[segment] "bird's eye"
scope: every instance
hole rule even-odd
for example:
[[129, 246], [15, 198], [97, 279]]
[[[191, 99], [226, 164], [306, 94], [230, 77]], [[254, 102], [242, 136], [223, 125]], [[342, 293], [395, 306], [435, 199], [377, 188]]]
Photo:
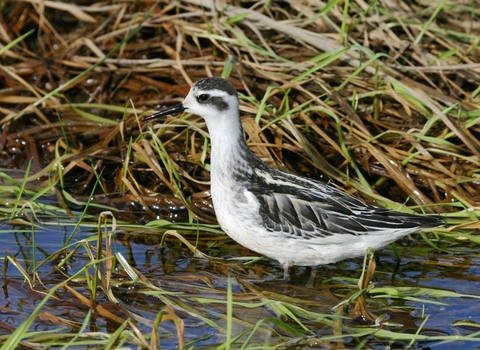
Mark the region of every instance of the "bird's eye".
[[200, 102], [206, 102], [209, 98], [210, 96], [207, 94], [202, 94], [198, 96], [197, 99]]

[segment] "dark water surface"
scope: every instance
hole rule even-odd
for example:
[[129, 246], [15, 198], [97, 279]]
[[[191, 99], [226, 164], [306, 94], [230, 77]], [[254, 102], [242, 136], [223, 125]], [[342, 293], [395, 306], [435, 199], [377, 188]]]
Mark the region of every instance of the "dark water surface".
[[[230, 259], [255, 255], [222, 235], [207, 234], [199, 236], [198, 247], [204, 253], [227, 260], [212, 260], [193, 257], [193, 253], [175, 238], [168, 238], [164, 247], [160, 249], [161, 234], [116, 231], [114, 249], [151, 282], [166, 292], [181, 292], [182, 297], [172, 296], [221, 326], [226, 327], [224, 303], [230, 274], [234, 301], [252, 303], [268, 300], [287, 301], [313, 312], [333, 314], [332, 308], [357, 290], [356, 281], [361, 273], [363, 259], [357, 258], [313, 269], [297, 267], [291, 271], [292, 279], [288, 282], [282, 280], [282, 268], [275, 262], [265, 259], [245, 265], [244, 261]], [[414, 334], [427, 316], [421, 335], [436, 335], [473, 334], [480, 324], [480, 255], [475, 247], [461, 241], [451, 242], [448, 251], [434, 250], [417, 235], [415, 240], [400, 241], [397, 245], [403, 260], [398, 264], [391, 247], [377, 253], [377, 269], [372, 281], [376, 288], [400, 287], [428, 288], [465, 294], [463, 298], [420, 294], [411, 296], [410, 300], [385, 297], [373, 290], [367, 299], [368, 306], [375, 315], [387, 314], [388, 322], [402, 325], [398, 330]], [[67, 226], [63, 220], [59, 225], [40, 225], [33, 235], [30, 227], [3, 223], [0, 227], [0, 245], [4, 254], [15, 257], [24, 269], [31, 272], [36, 258], [37, 264], [61, 249], [70, 236], [75, 222]], [[39, 284], [33, 291], [25, 281], [19, 270], [2, 258], [3, 287], [0, 320], [3, 325], [2, 334], [8, 334], [27, 318], [44, 297], [44, 288]], [[142, 287], [131, 283], [128, 276], [115, 275], [115, 295], [142, 332], [151, 333], [152, 322], [165, 305], [164, 300], [147, 294]], [[211, 346], [225, 342], [225, 334], [192, 313], [180, 310], [176, 314], [184, 320], [186, 342], [194, 342], [195, 346]], [[57, 299], [50, 299], [41, 311], [81, 324], [89, 308], [77, 301], [68, 290], [58, 289]], [[61, 272], [55, 266], [62, 256], [38, 268], [38, 277], [47, 288], [65, 280], [64, 274], [71, 275], [90, 262], [85, 249], [80, 248]], [[276, 318], [275, 305], [254, 308], [234, 307], [234, 315], [239, 321], [234, 324], [233, 333], [239, 334], [263, 319]], [[161, 347], [170, 348], [177, 345], [175, 327], [172, 322], [162, 322], [159, 331], [162, 335]], [[91, 331], [113, 332], [118, 325], [97, 316], [90, 325]], [[260, 329], [253, 338], [260, 344], [281, 342], [281, 337]], [[32, 327], [38, 331], [59, 328], [44, 312]], [[310, 321], [304, 322], [318, 337], [332, 335], [331, 327]], [[97, 233], [95, 227], [90, 229], [82, 228], [75, 232], [72, 242], [91, 239]], [[452, 349], [452, 343], [434, 342], [416, 342], [414, 348]], [[473, 349], [480, 346], [478, 342], [456, 342], [455, 347], [460, 346], [464, 349]], [[457, 321], [469, 321], [473, 327], [453, 326]], [[78, 286], [78, 291], [85, 294], [84, 284], [72, 282], [69, 286]], [[195, 234], [187, 234], [187, 239], [194, 245], [197, 238]], [[103, 293], [99, 293], [99, 302], [110, 305]], [[353, 339], [345, 338], [345, 346], [356, 345]], [[308, 345], [302, 341], [297, 341], [292, 348]], [[381, 347], [389, 343], [380, 343], [375, 339], [370, 343]], [[402, 347], [409, 342], [397, 344]]]

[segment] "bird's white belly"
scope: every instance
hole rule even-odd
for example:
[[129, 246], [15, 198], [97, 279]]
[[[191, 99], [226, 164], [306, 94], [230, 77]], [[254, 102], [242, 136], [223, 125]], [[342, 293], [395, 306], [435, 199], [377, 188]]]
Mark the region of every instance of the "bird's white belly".
[[278, 238], [274, 233], [268, 232], [262, 227], [261, 219], [259, 215], [259, 202], [247, 191], [240, 191], [231, 188], [218, 186], [212, 186], [211, 192], [215, 211], [217, 219], [221, 227], [232, 239], [251, 250], [266, 256], [273, 257], [269, 253], [274, 246], [278, 244]]

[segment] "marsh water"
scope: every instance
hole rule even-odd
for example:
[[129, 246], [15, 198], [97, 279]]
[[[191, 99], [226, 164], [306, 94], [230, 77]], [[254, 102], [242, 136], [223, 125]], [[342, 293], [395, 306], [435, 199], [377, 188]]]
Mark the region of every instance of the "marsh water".
[[[358, 290], [356, 282], [362, 272], [363, 258], [350, 259], [334, 264], [312, 268], [296, 267], [291, 270], [291, 281], [282, 280], [283, 272], [279, 264], [268, 259], [251, 260], [245, 259], [255, 255], [224, 236], [210, 233], [184, 232], [184, 237], [211, 258], [198, 257], [175, 237], [167, 238], [161, 247], [163, 230], [130, 231], [120, 225], [114, 235], [114, 250], [128, 261], [130, 265], [161, 290], [164, 295], [188, 306], [176, 313], [184, 320], [186, 342], [199, 347], [209, 347], [224, 343], [225, 312], [228, 284], [232, 287], [234, 326], [234, 336], [247, 332], [262, 319], [266, 323], [279, 316], [274, 303], [288, 303], [327, 317], [339, 313], [334, 308]], [[367, 297], [367, 306], [374, 315], [384, 315], [385, 328], [394, 328], [403, 332], [415, 332], [421, 327], [420, 334], [433, 336], [470, 334], [480, 325], [480, 256], [477, 247], [457, 241], [444, 246], [441, 241], [436, 241], [437, 250], [417, 235], [396, 243], [401, 257], [400, 263], [390, 247], [376, 253], [377, 267], [372, 282], [375, 287]], [[28, 318], [45, 296], [45, 289], [58, 283], [68, 275], [72, 275], [91, 261], [86, 250], [82, 248], [94, 243], [97, 229], [82, 227], [74, 232], [75, 220], [62, 218], [57, 225], [37, 223], [35, 228], [4, 221], [0, 229], [0, 243], [6, 255], [13, 257], [28, 271], [48, 257], [63, 251], [57, 258], [37, 268], [37, 286], [30, 287], [18, 269], [11, 264], [3, 264], [2, 315], [2, 334], [8, 334]], [[99, 292], [97, 302], [113, 312], [133, 318], [141, 332], [151, 332], [153, 322], [159, 311], [165, 306], [166, 300], [144, 292], [145, 286], [134, 282], [126, 275], [119, 272], [111, 277], [115, 284], [113, 288], [118, 304], [111, 304], [103, 293]], [[46, 331], [65, 326], [65, 333], [82, 325], [89, 309], [65, 289], [59, 289], [55, 297], [48, 301], [31, 327], [37, 331]], [[321, 337], [331, 335], [332, 327], [324, 323], [305, 320], [303, 324], [309, 328], [311, 336], [283, 345], [281, 334], [286, 331], [280, 327], [277, 334], [261, 329], [254, 333], [251, 340], [258, 344], [282, 344], [282, 348], [322, 347], [328, 344]], [[173, 348], [178, 345], [175, 327], [172, 322], [162, 322], [159, 329], [162, 347]], [[88, 325], [91, 332], [114, 332], [119, 325], [101, 316], [92, 317]], [[437, 340], [414, 342], [414, 348], [452, 349], [452, 344]], [[412, 295], [401, 298], [385, 296], [380, 289], [393, 287]], [[60, 270], [56, 265], [79, 242], [85, 242]], [[373, 340], [370, 345], [402, 347], [407, 343]], [[479, 348], [477, 342], [455, 342], [455, 348], [470, 349]], [[348, 346], [356, 346], [356, 339], [347, 337], [336, 341]], [[260, 304], [266, 300], [270, 301], [259, 307], [247, 307], [242, 304]], [[85, 287], [79, 283], [77, 292], [86, 293]], [[422, 288], [430, 292], [414, 293]], [[293, 329], [299, 326], [289, 320]], [[215, 326], [206, 322], [207, 317]]]

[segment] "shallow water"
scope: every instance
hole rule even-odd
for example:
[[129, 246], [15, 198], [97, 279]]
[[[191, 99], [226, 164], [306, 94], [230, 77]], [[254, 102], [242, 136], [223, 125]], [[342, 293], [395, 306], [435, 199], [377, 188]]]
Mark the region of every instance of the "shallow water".
[[[189, 313], [177, 308], [177, 315], [185, 322], [185, 340], [197, 346], [209, 346], [221, 344], [225, 341], [225, 334], [217, 329], [226, 327], [225, 306], [226, 292], [230, 275], [234, 302], [257, 303], [268, 300], [273, 302], [262, 307], [250, 308], [236, 305], [232, 311], [236, 320], [233, 327], [234, 335], [248, 330], [259, 321], [278, 317], [275, 302], [286, 302], [316, 313], [334, 314], [332, 308], [357, 290], [356, 281], [360, 276], [363, 262], [362, 258], [349, 259], [338, 263], [311, 269], [297, 266], [291, 270], [292, 279], [287, 282], [282, 280], [283, 271], [278, 263], [265, 258], [245, 266], [244, 261], [231, 259], [254, 255], [226, 237], [212, 234], [200, 235], [197, 246], [203, 253], [226, 260], [194, 258], [193, 253], [175, 238], [168, 238], [164, 247], [160, 248], [161, 233], [157, 234], [137, 232], [129, 234], [118, 229], [114, 246], [139, 272], [164, 292], [181, 292], [181, 295], [168, 296], [163, 300], [157, 296], [148, 296], [143, 285], [133, 283], [121, 270], [113, 276], [114, 292], [124, 310], [117, 309], [100, 291], [98, 301], [123, 316], [127, 315], [136, 319], [138, 328], [143, 332], [151, 332], [152, 323], [160, 310], [164, 309], [166, 300], [186, 305], [196, 311]], [[463, 298], [444, 296], [440, 298], [423, 294], [415, 295], [409, 300], [386, 297], [383, 293], [372, 292], [366, 300], [370, 310], [376, 315], [386, 314], [388, 322], [397, 324], [394, 329], [410, 333], [416, 332], [427, 315], [428, 319], [420, 334], [435, 335], [472, 334], [480, 323], [480, 289], [478, 273], [480, 256], [474, 247], [459, 241], [447, 248], [451, 251], [435, 250], [425, 243], [420, 236], [414, 241], [408, 239], [397, 243], [402, 259], [399, 264], [390, 247], [377, 253], [377, 269], [372, 281], [376, 288], [389, 287], [428, 288], [465, 294]], [[15, 257], [27, 271], [33, 268], [35, 251], [37, 263], [61, 249], [74, 226], [63, 225], [45, 226], [36, 229], [34, 237], [28, 227], [3, 223], [0, 228], [0, 243], [5, 253]], [[40, 285], [33, 290], [26, 284], [20, 272], [10, 263], [7, 269], [2, 258], [3, 290], [1, 321], [4, 325], [2, 334], [8, 334], [29, 316], [44, 296]], [[78, 324], [82, 323], [89, 308], [80, 303], [65, 289], [57, 292], [58, 300], [50, 299], [42, 310], [42, 317], [35, 322], [31, 329], [48, 330], [65, 325], [49, 318], [50, 314]], [[38, 278], [48, 287], [60, 282], [65, 278], [55, 265], [56, 261], [52, 261], [38, 268]], [[279, 334], [285, 331], [273, 326], [278, 333], [272, 331], [272, 327], [261, 328], [253, 335], [253, 343], [270, 344], [284, 343]], [[172, 322], [162, 322], [158, 332], [162, 334], [161, 345], [166, 348], [176, 347], [177, 341], [175, 328]], [[90, 261], [84, 250], [80, 248], [62, 271], [70, 276]], [[321, 323], [304, 320], [304, 324], [317, 335], [307, 341], [318, 345], [319, 337], [332, 335], [331, 327]], [[119, 326], [101, 317], [96, 317], [90, 324], [90, 330], [112, 332]], [[451, 349], [451, 344], [438, 341], [430, 342], [416, 342], [415, 348]], [[72, 241], [86, 240], [94, 236], [97, 228], [83, 229], [76, 232]], [[306, 346], [306, 340], [298, 339], [289, 343], [288, 347]], [[478, 342], [458, 343], [465, 349], [478, 347]], [[457, 321], [469, 321], [475, 327], [453, 326]], [[369, 344], [380, 346], [390, 343], [372, 338]], [[345, 338], [345, 346], [355, 346], [356, 340], [352, 338]], [[280, 317], [297, 330], [302, 330], [288, 318]], [[187, 234], [188, 241], [195, 243], [197, 235]], [[85, 293], [84, 284], [76, 284], [77, 291]], [[200, 317], [206, 317], [217, 325], [210, 325]]]

